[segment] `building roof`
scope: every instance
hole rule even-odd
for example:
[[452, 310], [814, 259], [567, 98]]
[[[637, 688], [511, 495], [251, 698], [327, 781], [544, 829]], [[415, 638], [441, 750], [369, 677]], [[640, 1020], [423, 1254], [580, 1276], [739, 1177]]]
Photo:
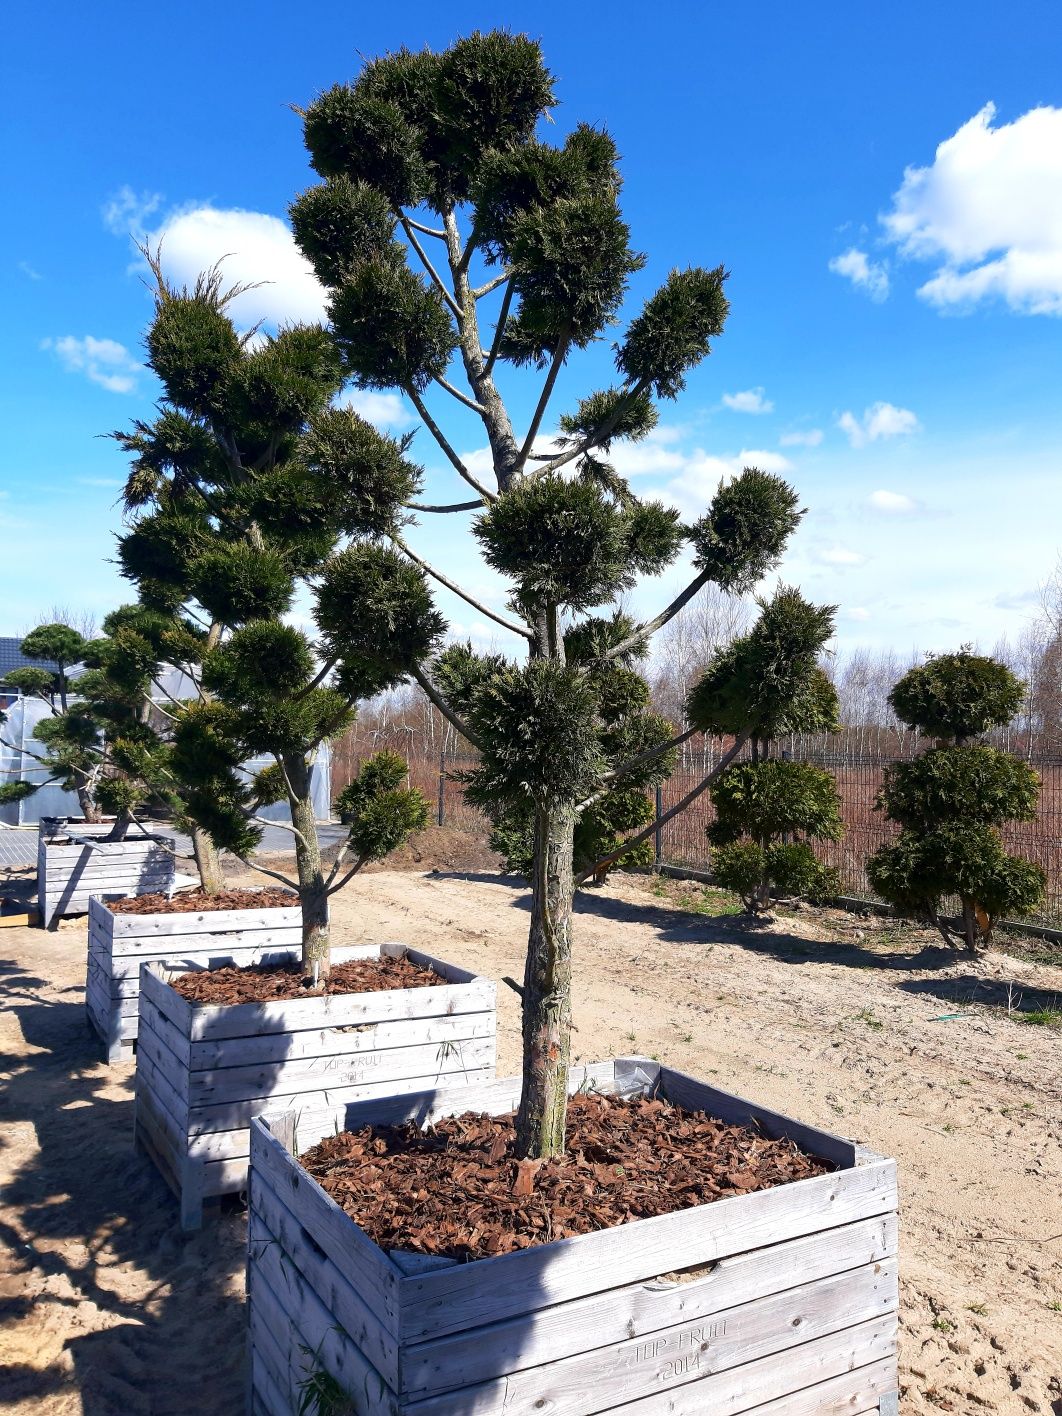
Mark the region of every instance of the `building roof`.
[[21, 652], [22, 637], [8, 637], [0, 636], [0, 683], [4, 682], [8, 673], [18, 668], [27, 667], [36, 667], [56, 671], [59, 666], [48, 661], [29, 658]]

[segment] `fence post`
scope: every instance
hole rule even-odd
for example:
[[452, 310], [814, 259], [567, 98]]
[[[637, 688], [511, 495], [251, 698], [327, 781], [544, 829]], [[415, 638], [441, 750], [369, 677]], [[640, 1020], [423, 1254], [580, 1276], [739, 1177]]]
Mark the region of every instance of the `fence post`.
[[662, 861], [662, 830], [660, 824], [660, 819], [663, 813], [662, 806], [662, 785], [658, 783], [655, 789], [655, 814], [656, 826], [654, 838], [655, 846], [655, 867], [658, 871]]
[[437, 818], [439, 827], [444, 826], [445, 816], [445, 749], [440, 751], [439, 764]]

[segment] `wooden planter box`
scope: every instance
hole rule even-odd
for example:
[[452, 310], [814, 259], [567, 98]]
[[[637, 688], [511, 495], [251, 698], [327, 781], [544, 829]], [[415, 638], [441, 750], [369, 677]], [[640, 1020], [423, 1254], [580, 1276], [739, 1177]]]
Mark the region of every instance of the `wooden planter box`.
[[224, 958], [243, 965], [278, 960], [300, 949], [302, 933], [301, 910], [297, 903], [292, 907], [146, 914], [113, 913], [104, 902], [109, 896], [90, 898], [89, 905], [86, 1004], [89, 1021], [104, 1043], [108, 1063], [131, 1058], [136, 1048], [141, 963], [161, 961], [179, 972], [207, 968]]
[[309, 1373], [324, 1371], [351, 1398], [350, 1411], [378, 1416], [583, 1416], [606, 1411], [666, 1416], [820, 1416], [897, 1411], [897, 1194], [894, 1162], [641, 1058], [629, 1058], [573, 1071], [571, 1089], [590, 1086], [613, 1094], [651, 1093], [729, 1121], [754, 1122], [771, 1136], [785, 1135], [840, 1167], [834, 1173], [464, 1265], [379, 1249], [315, 1182], [293, 1156], [340, 1129], [477, 1110], [500, 1115], [517, 1105], [520, 1082], [509, 1080], [299, 1113], [271, 1111], [252, 1124], [248, 1288], [251, 1351], [250, 1410], [257, 1416], [291, 1416]]
[[[47, 835], [43, 825], [38, 840], [38, 901], [43, 925], [51, 928], [58, 918], [87, 912], [92, 894], [129, 895], [173, 891], [175, 871], [172, 837], [159, 834], [146, 837], [137, 833], [119, 841], [100, 840], [97, 844], [86, 844], [70, 839], [62, 828], [56, 836]], [[112, 824], [91, 825], [74, 823], [68, 828], [75, 836], [91, 839], [109, 834]]]
[[429, 967], [449, 982], [437, 986], [352, 994], [313, 995], [285, 1002], [193, 1007], [166, 982], [178, 971], [154, 962], [141, 968], [136, 1079], [136, 1140], [152, 1157], [180, 1201], [181, 1228], [192, 1229], [201, 1225], [203, 1199], [242, 1190], [246, 1185], [251, 1119], [269, 1107], [331, 1109], [359, 1099], [423, 1090], [442, 1079], [457, 1092], [463, 1085], [488, 1080], [494, 1076], [496, 1033], [496, 989], [490, 981], [397, 943], [332, 950], [333, 963], [392, 955]]

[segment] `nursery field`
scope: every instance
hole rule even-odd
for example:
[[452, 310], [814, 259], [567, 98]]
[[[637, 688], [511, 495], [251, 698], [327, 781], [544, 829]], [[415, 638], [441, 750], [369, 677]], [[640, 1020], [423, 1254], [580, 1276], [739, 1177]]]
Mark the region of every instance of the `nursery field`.
[[[801, 911], [754, 932], [725, 912], [726, 899], [696, 887], [616, 875], [604, 889], [580, 896], [576, 951], [575, 1050], [587, 1059], [634, 1052], [666, 1056], [673, 1065], [897, 1157], [900, 1173], [904, 1413], [1058, 1413], [1062, 1399], [1062, 1033], [1022, 1018], [1060, 1004], [1062, 964], [995, 952], [974, 963], [944, 952], [928, 934], [832, 912]], [[157, 1173], [132, 1148], [132, 1064], [105, 1068], [84, 1022], [84, 920], [51, 932], [13, 927], [0, 934], [2, 953], [0, 1294], [0, 1410], [46, 1416], [183, 1416], [244, 1411], [243, 1217], [232, 1210], [191, 1236], [180, 1234], [174, 1201]], [[425, 872], [424, 858], [406, 871], [376, 870], [334, 899], [337, 943], [399, 938], [495, 978], [521, 974], [530, 896], [519, 884], [490, 873]], [[518, 999], [504, 986], [499, 989], [499, 1068], [506, 1075], [518, 1066]]]

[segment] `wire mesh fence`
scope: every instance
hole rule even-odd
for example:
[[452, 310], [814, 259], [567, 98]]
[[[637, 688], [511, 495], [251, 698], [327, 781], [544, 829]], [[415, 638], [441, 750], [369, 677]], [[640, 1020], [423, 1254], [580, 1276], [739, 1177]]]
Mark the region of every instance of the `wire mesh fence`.
[[[878, 847], [895, 836], [896, 829], [875, 806], [887, 763], [911, 756], [925, 746], [912, 739], [899, 745], [895, 740], [869, 745], [834, 739], [792, 739], [785, 750], [794, 758], [825, 767], [835, 777], [846, 832], [841, 840], [816, 846], [819, 857], [839, 871], [843, 894], [859, 899], [875, 899], [866, 879], [866, 861]], [[1038, 863], [1047, 874], [1048, 886], [1045, 906], [1035, 923], [1062, 926], [1062, 757], [1030, 761], [1041, 777], [1042, 788], [1037, 819], [1004, 829], [1007, 848]], [[433, 819], [438, 825], [472, 833], [486, 840], [490, 827], [483, 813], [466, 801], [459, 773], [476, 765], [474, 756], [444, 751], [431, 757], [420, 755], [409, 757], [410, 785], [418, 788], [431, 803]], [[659, 830], [659, 862], [700, 870], [709, 869], [706, 830], [714, 815], [707, 791], [682, 812], [663, 823]], [[664, 814], [700, 783], [726, 750], [728, 744], [708, 739], [689, 748], [658, 794], [660, 814]], [[358, 771], [359, 758], [352, 754], [342, 760], [335, 783], [336, 792]]]

